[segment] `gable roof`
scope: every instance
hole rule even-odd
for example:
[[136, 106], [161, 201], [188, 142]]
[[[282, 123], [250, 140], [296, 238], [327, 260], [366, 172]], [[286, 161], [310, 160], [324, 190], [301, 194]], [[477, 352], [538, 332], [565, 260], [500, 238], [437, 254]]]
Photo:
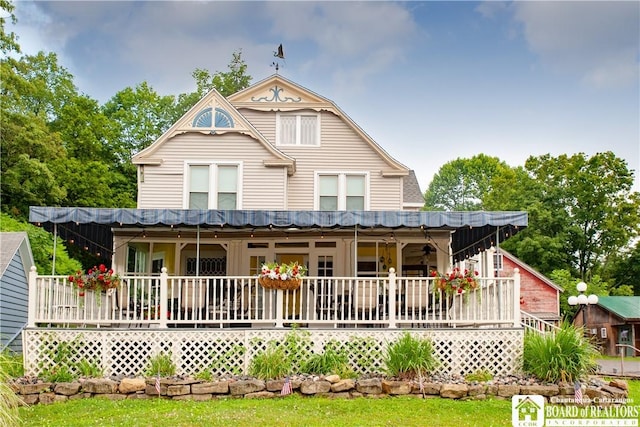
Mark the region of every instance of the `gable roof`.
[[275, 74], [259, 82], [228, 97], [228, 101], [238, 109], [244, 108], [262, 111], [293, 111], [307, 109], [318, 111], [328, 111], [339, 117], [351, 128], [390, 166], [389, 170], [383, 172], [383, 176], [405, 176], [409, 174], [409, 168], [392, 157], [379, 145], [358, 125], [331, 100], [312, 91], [277, 74]]
[[2, 277], [18, 251], [20, 251], [23, 267], [25, 270], [25, 276], [27, 275], [31, 267], [35, 264], [26, 232], [2, 232], [0, 235], [0, 277]]
[[603, 296], [598, 298], [598, 305], [608, 311], [620, 318], [627, 321], [632, 320], [636, 321], [640, 320], [640, 296]]
[[280, 151], [260, 132], [230, 103], [215, 89], [214, 88], [191, 108], [162, 135], [149, 146], [132, 157], [132, 164], [162, 164], [162, 159], [154, 156], [160, 146], [170, 139], [181, 134], [192, 132], [215, 135], [231, 132], [241, 133], [250, 136], [266, 148], [269, 153], [273, 156], [273, 160], [264, 163], [268, 166], [287, 166], [289, 174], [293, 174], [295, 170], [295, 159]]
[[544, 283], [560, 292], [564, 292], [564, 288], [563, 288], [556, 284], [547, 277], [535, 269], [504, 249], [500, 248], [499, 253], [506, 257], [520, 268], [525, 270], [531, 274]]

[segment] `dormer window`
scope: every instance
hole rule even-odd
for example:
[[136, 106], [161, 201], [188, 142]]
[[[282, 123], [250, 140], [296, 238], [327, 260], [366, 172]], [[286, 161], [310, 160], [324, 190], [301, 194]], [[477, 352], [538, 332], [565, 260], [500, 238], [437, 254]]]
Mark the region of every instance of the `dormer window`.
[[320, 143], [320, 116], [315, 113], [278, 113], [276, 120], [276, 144], [283, 146], [318, 146]]

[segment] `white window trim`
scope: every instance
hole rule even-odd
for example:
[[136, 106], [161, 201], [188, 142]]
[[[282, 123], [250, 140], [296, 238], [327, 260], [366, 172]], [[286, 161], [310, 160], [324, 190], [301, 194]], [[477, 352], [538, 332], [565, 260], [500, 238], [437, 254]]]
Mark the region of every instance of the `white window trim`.
[[218, 187], [217, 178], [217, 166], [222, 166], [229, 165], [237, 167], [237, 191], [236, 195], [237, 199], [236, 210], [242, 209], [243, 165], [243, 161], [225, 161], [219, 162], [195, 160], [184, 160], [183, 183], [183, 198], [182, 205], [184, 209], [188, 209], [189, 205], [190, 183], [190, 166], [209, 166], [209, 186], [208, 209], [217, 209], [217, 191]]
[[366, 211], [370, 210], [370, 175], [369, 171], [316, 171], [314, 175], [314, 210], [320, 210], [319, 184], [320, 176], [329, 175], [338, 176], [338, 211], [346, 211], [346, 176], [359, 175], [364, 176], [365, 180], [364, 209]]
[[[321, 126], [321, 116], [319, 113], [309, 112], [276, 112], [276, 145], [286, 147], [316, 147], [320, 146]], [[316, 144], [301, 144], [300, 139], [301, 116], [313, 116], [315, 115], [317, 119], [316, 126]], [[296, 144], [283, 144], [281, 141], [281, 115], [290, 116], [296, 116]]]

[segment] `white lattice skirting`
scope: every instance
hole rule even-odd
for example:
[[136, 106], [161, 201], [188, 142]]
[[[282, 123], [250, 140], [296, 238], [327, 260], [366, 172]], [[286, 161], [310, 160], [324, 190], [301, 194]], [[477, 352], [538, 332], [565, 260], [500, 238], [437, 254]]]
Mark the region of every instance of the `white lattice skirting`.
[[[190, 376], [209, 369], [214, 375], [233, 374], [247, 374], [251, 359], [270, 344], [283, 342], [291, 330], [242, 329], [232, 330], [150, 330], [42, 329], [25, 329], [23, 336], [24, 343], [25, 375], [37, 376], [43, 369], [54, 366], [63, 356], [72, 370], [83, 360], [100, 366], [106, 376], [143, 374], [151, 358], [162, 353], [171, 354], [178, 374]], [[466, 329], [409, 329], [413, 336], [432, 339], [435, 354], [440, 362], [437, 372], [465, 375], [485, 368], [495, 376], [516, 374], [523, 344], [524, 329]], [[355, 371], [359, 373], [384, 373], [383, 355], [387, 345], [400, 337], [406, 330], [305, 329], [296, 331], [303, 354], [321, 353], [328, 343], [346, 352]]]

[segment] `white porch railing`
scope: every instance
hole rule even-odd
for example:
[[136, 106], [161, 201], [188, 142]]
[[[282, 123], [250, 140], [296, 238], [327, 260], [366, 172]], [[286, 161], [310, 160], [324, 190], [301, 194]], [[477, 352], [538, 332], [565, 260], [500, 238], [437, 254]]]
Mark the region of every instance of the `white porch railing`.
[[29, 309], [28, 327], [48, 326], [119, 327], [129, 328], [148, 327], [162, 328], [235, 327], [281, 328], [293, 323], [303, 326], [328, 328], [377, 326], [385, 328], [414, 327], [520, 327], [519, 289], [520, 281], [518, 272], [511, 278], [480, 278], [478, 288], [467, 293], [455, 295], [442, 294], [436, 287], [434, 278], [397, 277], [393, 270], [384, 278], [340, 277], [305, 277], [298, 291], [266, 290], [260, 286], [256, 277], [215, 277], [169, 276], [164, 268], [160, 275], [148, 276], [123, 276], [119, 288], [97, 295], [88, 290], [83, 297], [64, 276], [38, 276], [33, 266], [30, 276]]

